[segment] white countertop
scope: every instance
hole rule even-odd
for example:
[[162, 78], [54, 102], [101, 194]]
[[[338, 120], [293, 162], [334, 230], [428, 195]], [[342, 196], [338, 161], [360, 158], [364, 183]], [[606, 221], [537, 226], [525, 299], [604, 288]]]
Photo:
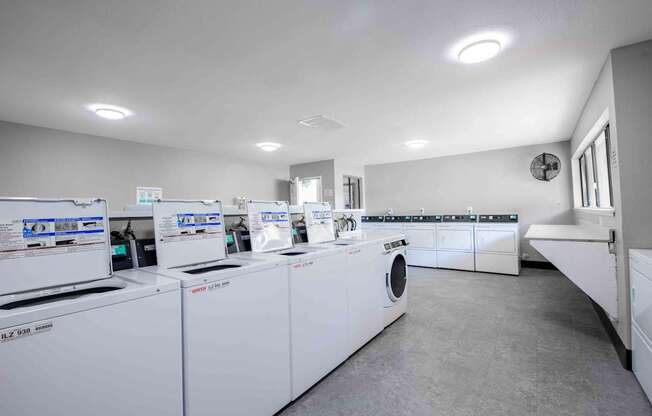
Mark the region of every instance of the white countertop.
[[536, 240], [580, 241], [591, 242], [611, 242], [610, 230], [604, 227], [587, 225], [531, 225], [525, 235], [525, 239]]

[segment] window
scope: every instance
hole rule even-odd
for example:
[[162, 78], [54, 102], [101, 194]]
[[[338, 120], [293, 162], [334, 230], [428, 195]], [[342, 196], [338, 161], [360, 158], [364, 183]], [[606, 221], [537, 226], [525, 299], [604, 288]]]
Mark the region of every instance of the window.
[[297, 204], [302, 205], [306, 202], [322, 202], [321, 177], [312, 177], [310, 178], [299, 178], [297, 186]]
[[358, 209], [362, 208], [361, 200], [362, 188], [362, 179], [358, 177], [343, 175], [343, 181], [344, 209]]
[[578, 163], [582, 207], [601, 208], [612, 208], [612, 191], [609, 154], [609, 125], [607, 125], [589, 145], [579, 157], [576, 163]]

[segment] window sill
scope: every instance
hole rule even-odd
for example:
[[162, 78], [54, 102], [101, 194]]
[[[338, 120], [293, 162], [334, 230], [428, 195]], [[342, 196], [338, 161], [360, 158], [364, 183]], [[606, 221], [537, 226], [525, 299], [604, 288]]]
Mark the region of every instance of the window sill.
[[600, 216], [611, 217], [615, 216], [615, 212], [614, 208], [604, 208], [582, 207], [576, 207], [575, 210], [576, 211], [588, 214], [596, 215]]

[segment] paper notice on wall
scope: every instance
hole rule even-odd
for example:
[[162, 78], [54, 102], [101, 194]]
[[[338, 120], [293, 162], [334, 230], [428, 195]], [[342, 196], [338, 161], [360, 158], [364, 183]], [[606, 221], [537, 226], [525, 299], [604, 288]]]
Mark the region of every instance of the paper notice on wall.
[[137, 187], [136, 198], [136, 203], [139, 205], [151, 205], [153, 201], [163, 199], [163, 188], [157, 187]]
[[222, 214], [218, 212], [210, 213], [177, 213], [170, 215], [160, 216], [158, 223], [158, 227], [161, 242], [174, 242], [192, 239], [200, 239], [217, 238], [221, 236], [224, 230]]
[[99, 249], [106, 249], [105, 221], [104, 217], [96, 217], [33, 218], [0, 220], [0, 260], [9, 258], [68, 253], [76, 251]]

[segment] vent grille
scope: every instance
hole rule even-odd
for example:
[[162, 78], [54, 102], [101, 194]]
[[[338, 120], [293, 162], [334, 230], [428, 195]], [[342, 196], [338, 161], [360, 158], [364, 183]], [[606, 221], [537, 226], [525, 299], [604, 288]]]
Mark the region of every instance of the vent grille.
[[330, 131], [338, 129], [345, 127], [345, 125], [333, 119], [327, 117], [323, 115], [318, 115], [311, 117], [298, 121], [300, 125], [325, 131]]

